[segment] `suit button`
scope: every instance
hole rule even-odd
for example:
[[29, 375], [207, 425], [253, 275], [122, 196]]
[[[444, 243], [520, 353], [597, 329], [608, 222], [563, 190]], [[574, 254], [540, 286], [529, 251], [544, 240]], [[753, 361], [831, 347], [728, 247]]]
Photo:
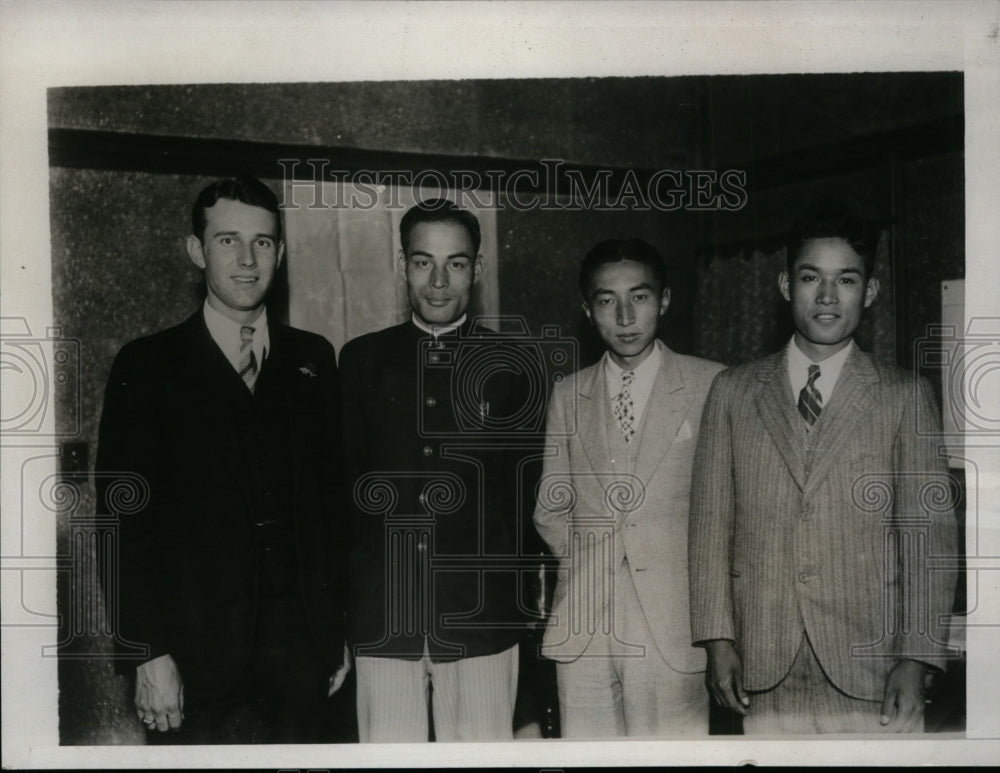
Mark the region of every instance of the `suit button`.
[[811, 512], [807, 509], [805, 509], [801, 512], [800, 517], [802, 521], [809, 521], [811, 517]]
[[798, 580], [802, 583], [808, 583], [812, 579], [813, 575], [806, 571], [802, 571], [798, 576]]
[[425, 503], [426, 498], [425, 496], [422, 492], [418, 497], [418, 502], [421, 504]]
[[424, 542], [419, 542], [417, 546], [417, 550], [420, 552], [425, 552], [426, 550], [426, 546]]
[[440, 355], [436, 353], [430, 353], [428, 356], [428, 360], [431, 364], [435, 364], [439, 363], [440, 359]]
[[432, 408], [436, 406], [436, 399], [433, 397], [426, 397], [425, 402], [426, 406]]
[[434, 452], [432, 447], [430, 446], [427, 446], [423, 447], [422, 452], [424, 456], [431, 456]]

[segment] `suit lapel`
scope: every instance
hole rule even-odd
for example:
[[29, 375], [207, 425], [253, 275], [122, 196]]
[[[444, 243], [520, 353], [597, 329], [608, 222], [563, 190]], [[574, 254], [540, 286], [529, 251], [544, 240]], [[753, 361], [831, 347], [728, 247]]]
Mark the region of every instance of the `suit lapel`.
[[593, 471], [600, 473], [608, 472], [609, 464], [607, 455], [608, 441], [606, 414], [606, 404], [608, 399], [602, 359], [580, 378], [578, 393], [579, 403], [577, 407], [580, 440]]
[[239, 441], [239, 418], [234, 399], [240, 387], [245, 388], [242, 381], [212, 337], [204, 320], [203, 312], [200, 308], [188, 321], [187, 329], [188, 341], [186, 348], [191, 356], [194, 403], [200, 406], [206, 430], [205, 440], [218, 443], [221, 456], [232, 473], [249, 504], [249, 488], [245, 476], [242, 451]]
[[301, 410], [301, 401], [305, 398], [300, 393], [298, 379], [310, 378], [308, 374], [315, 371], [315, 365], [302, 362], [303, 373], [293, 370], [295, 352], [290, 351], [291, 343], [287, 327], [278, 323], [269, 322], [269, 331], [271, 346], [261, 375], [269, 380], [266, 386], [272, 393], [274, 402], [282, 405], [287, 418], [292, 455], [294, 484], [297, 491], [302, 463], [302, 443], [297, 441], [306, 431], [305, 422], [310, 421], [309, 412]]
[[813, 459], [804, 491], [806, 495], [814, 491], [828, 473], [849, 440], [869, 418], [875, 405], [870, 386], [878, 380], [878, 375], [869, 357], [855, 346], [845, 362], [839, 378], [828, 403], [823, 409], [812, 430], [816, 441]]
[[662, 357], [644, 413], [640, 443], [637, 455], [635, 474], [647, 485], [670, 449], [693, 396], [686, 391], [678, 359], [671, 350], [657, 341]]
[[787, 352], [783, 350], [760, 361], [757, 378], [762, 382], [762, 388], [756, 399], [756, 404], [759, 415], [792, 477], [801, 490], [806, 484], [806, 464], [799, 427], [802, 420], [797, 410], [787, 375]]

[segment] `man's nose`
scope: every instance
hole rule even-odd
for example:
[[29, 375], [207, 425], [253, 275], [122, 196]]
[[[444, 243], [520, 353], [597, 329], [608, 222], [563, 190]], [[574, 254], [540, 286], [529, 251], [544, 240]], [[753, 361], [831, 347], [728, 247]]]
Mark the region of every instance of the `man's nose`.
[[831, 304], [838, 303], [837, 286], [834, 281], [820, 282], [817, 298], [817, 303]]
[[240, 251], [238, 259], [241, 266], [248, 267], [253, 267], [257, 263], [252, 246], [246, 245]]
[[432, 269], [431, 282], [434, 287], [446, 287], [448, 283], [447, 269], [443, 266], [436, 266]]
[[631, 324], [634, 320], [634, 311], [630, 303], [623, 303], [618, 305], [617, 321], [619, 325], [624, 326]]

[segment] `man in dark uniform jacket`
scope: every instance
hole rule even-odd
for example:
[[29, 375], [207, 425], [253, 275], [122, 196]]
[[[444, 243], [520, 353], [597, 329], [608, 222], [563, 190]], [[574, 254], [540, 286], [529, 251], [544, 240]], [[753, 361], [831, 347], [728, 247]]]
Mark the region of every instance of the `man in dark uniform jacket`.
[[524, 616], [518, 605], [517, 540], [517, 454], [503, 430], [514, 425], [525, 398], [514, 369], [503, 366], [509, 343], [492, 331], [472, 324], [467, 313], [473, 286], [482, 273], [479, 226], [475, 216], [445, 200], [420, 203], [402, 217], [399, 269], [406, 279], [413, 317], [405, 323], [351, 340], [342, 350], [345, 459], [354, 523], [348, 636], [356, 659], [359, 731], [362, 741], [428, 741], [428, 689], [430, 685], [435, 740], [510, 739], [517, 681], [518, 641], [524, 632]]
[[334, 349], [324, 338], [268, 320], [264, 302], [284, 253], [277, 199], [271, 190], [253, 177], [213, 182], [197, 197], [187, 249], [191, 260], [206, 273], [207, 297], [203, 307], [180, 325], [125, 345], [115, 359], [106, 389], [97, 462], [99, 503], [108, 514], [119, 511], [123, 485], [142, 479], [137, 505], [121, 515], [118, 546], [120, 583], [108, 609], [118, 608], [118, 638], [148, 646], [148, 661], [118, 660], [120, 670], [135, 675], [135, 706], [152, 742], [169, 730], [163, 740], [192, 743], [324, 741], [323, 712], [328, 696], [343, 680], [343, 619], [346, 588], [344, 529], [339, 525], [341, 496], [338, 385]]

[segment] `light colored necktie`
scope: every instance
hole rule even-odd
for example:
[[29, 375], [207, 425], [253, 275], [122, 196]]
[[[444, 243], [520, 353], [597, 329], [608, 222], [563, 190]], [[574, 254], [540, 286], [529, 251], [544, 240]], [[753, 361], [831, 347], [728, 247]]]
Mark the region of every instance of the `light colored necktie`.
[[252, 393], [253, 392], [258, 373], [258, 366], [254, 352], [252, 347], [255, 328], [248, 326], [242, 326], [240, 330], [240, 339], [239, 362], [238, 373]]
[[815, 381], [820, 377], [820, 366], [812, 363], [808, 368], [808, 381], [801, 391], [798, 400], [798, 410], [807, 424], [811, 428], [819, 416], [822, 409], [822, 396], [815, 386]]
[[634, 435], [635, 430], [634, 426], [635, 422], [634, 405], [631, 395], [630, 388], [631, 384], [634, 379], [634, 372], [625, 370], [622, 374], [622, 387], [620, 393], [615, 397], [613, 407], [614, 413], [625, 441], [627, 445]]

